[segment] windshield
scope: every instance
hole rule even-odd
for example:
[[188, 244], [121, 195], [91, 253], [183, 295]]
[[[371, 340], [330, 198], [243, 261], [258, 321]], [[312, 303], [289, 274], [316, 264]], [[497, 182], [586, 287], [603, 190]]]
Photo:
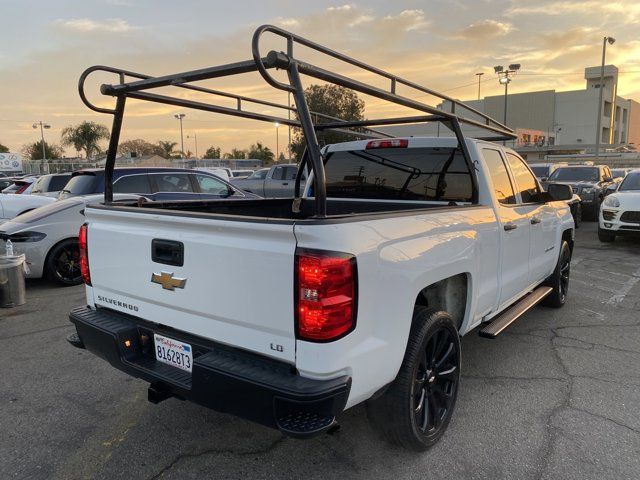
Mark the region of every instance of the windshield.
[[548, 167], [546, 166], [530, 166], [531, 170], [532, 170], [536, 177], [540, 178], [547, 177], [548, 175]]
[[632, 172], [627, 174], [625, 178], [621, 183], [617, 191], [636, 191], [640, 190], [640, 172]]
[[262, 170], [257, 170], [247, 177], [247, 179], [265, 179], [269, 169], [266, 169]]
[[93, 193], [95, 193], [95, 188], [97, 180], [97, 176], [93, 174], [80, 174], [72, 177], [62, 191], [61, 199], [69, 196], [82, 195]]
[[624, 170], [616, 169], [612, 169], [611, 171], [612, 175], [612, 178], [616, 179], [617, 178], [622, 178], [626, 175], [626, 171]]
[[590, 181], [597, 182], [599, 179], [599, 172], [598, 168], [578, 167], [561, 167], [553, 172], [549, 178], [550, 180], [563, 181]]

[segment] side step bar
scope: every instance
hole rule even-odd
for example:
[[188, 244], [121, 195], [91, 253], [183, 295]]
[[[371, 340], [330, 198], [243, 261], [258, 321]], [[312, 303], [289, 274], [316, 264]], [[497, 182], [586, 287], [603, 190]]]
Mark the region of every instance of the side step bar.
[[479, 336], [494, 339], [509, 326], [553, 291], [552, 287], [542, 286], [537, 288], [532, 292], [524, 297], [492, 320], [484, 327], [479, 332]]

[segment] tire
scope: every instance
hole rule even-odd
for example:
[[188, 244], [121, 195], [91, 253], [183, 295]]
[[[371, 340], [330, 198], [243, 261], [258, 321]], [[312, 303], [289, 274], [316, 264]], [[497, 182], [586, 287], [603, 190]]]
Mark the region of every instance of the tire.
[[45, 273], [48, 278], [60, 284], [68, 286], [81, 284], [82, 280], [79, 263], [78, 239], [67, 239], [55, 245], [48, 254], [45, 266]]
[[412, 325], [406, 350], [402, 364], [395, 380], [380, 397], [367, 402], [367, 413], [374, 427], [391, 443], [416, 451], [424, 451], [434, 445], [442, 436], [446, 430], [452, 416], [457, 398], [460, 375], [461, 344], [456, 326], [448, 313], [419, 306], [414, 309]]
[[582, 207], [580, 203], [578, 203], [576, 207], [576, 212], [574, 218], [575, 229], [579, 228], [580, 224], [582, 221]]
[[616, 235], [605, 230], [599, 227], [598, 228], [598, 237], [601, 242], [608, 243], [614, 242], [615, 240]]
[[553, 288], [553, 291], [542, 301], [542, 305], [555, 308], [561, 308], [566, 302], [568, 293], [570, 274], [571, 251], [567, 241], [563, 239], [561, 246], [557, 264], [553, 273], [544, 284]]

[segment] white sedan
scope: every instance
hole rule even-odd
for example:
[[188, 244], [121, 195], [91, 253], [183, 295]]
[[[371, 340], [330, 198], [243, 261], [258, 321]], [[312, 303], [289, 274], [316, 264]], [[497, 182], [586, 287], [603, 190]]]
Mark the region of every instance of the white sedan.
[[605, 242], [610, 242], [614, 241], [616, 236], [620, 235], [633, 233], [640, 234], [640, 169], [635, 169], [628, 173], [623, 180], [618, 186], [615, 192], [605, 197], [600, 210], [598, 234], [600, 241]]
[[[31, 211], [1, 225], [0, 226], [0, 252], [4, 251], [6, 241], [10, 239], [13, 245], [14, 253], [25, 255], [29, 271], [26, 278], [35, 278], [46, 277], [64, 285], [74, 285], [82, 283], [79, 266], [78, 237], [79, 228], [85, 222], [84, 209], [88, 203], [99, 202], [104, 198], [103, 193], [57, 201], [48, 197], [34, 197], [50, 200], [50, 204]], [[115, 194], [113, 200], [132, 200], [140, 197], [124, 194]], [[23, 195], [10, 195], [10, 197], [19, 197]]]
[[0, 194], [0, 224], [19, 215], [42, 206], [50, 204], [56, 201], [56, 199], [42, 196], [7, 194]]

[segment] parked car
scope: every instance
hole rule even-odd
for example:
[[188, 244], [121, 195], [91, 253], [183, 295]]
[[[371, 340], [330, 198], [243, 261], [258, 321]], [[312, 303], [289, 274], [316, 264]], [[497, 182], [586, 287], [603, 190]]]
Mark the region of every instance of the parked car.
[[581, 200], [582, 212], [591, 215], [593, 219], [597, 219], [601, 204], [606, 195], [607, 188], [614, 183], [609, 167], [605, 165], [571, 165], [558, 168], [551, 174], [546, 185], [555, 184], [563, 184], [570, 185], [574, 194], [578, 194]]
[[[266, 175], [262, 178], [252, 175], [244, 179], [232, 179], [231, 182], [244, 191], [250, 192], [265, 198], [282, 198], [293, 197], [295, 180], [298, 169], [297, 164], [276, 164], [266, 171]], [[261, 171], [260, 169], [256, 173]]]
[[[145, 168], [133, 167], [124, 167], [114, 169], [114, 176], [113, 189], [114, 193], [126, 193], [143, 195], [151, 200], [178, 200], [228, 198], [250, 198], [255, 196], [241, 191], [236, 187], [211, 173], [195, 170], [154, 167]], [[71, 178], [59, 195], [60, 200], [80, 195], [86, 195], [104, 192], [104, 171], [100, 169], [86, 169], [73, 173]]]
[[601, 242], [613, 242], [618, 235], [633, 234], [640, 234], [640, 169], [636, 169], [626, 174], [623, 181], [619, 185], [615, 193], [607, 196], [603, 202], [599, 217], [598, 236]]
[[21, 214], [56, 201], [56, 199], [48, 197], [28, 195], [0, 195], [0, 224]]
[[612, 177], [615, 182], [620, 182], [625, 178], [626, 174], [633, 170], [632, 168], [612, 168], [611, 171]]
[[10, 177], [0, 177], [0, 194], [2, 193], [4, 189], [8, 188], [10, 186], [14, 183], [14, 180]]
[[36, 181], [36, 177], [30, 176], [28, 177], [14, 178], [12, 182], [9, 186], [2, 190], [2, 194], [23, 194], [27, 195], [30, 194], [34, 183]]
[[55, 174], [49, 174], [40, 176], [32, 185], [31, 194], [34, 195], [41, 195], [58, 198], [59, 193], [65, 186], [70, 179], [72, 175], [71, 173], [59, 173]]
[[228, 182], [232, 177], [231, 170], [227, 168], [217, 167], [199, 167], [195, 170], [212, 174]]
[[[84, 211], [87, 204], [101, 202], [104, 197], [100, 194], [94, 195], [78, 196], [63, 200], [50, 202], [46, 205], [17, 216], [11, 220], [0, 225], [0, 252], [4, 251], [6, 241], [11, 240], [16, 254], [24, 254], [29, 268], [26, 278], [46, 277], [63, 285], [76, 285], [81, 283], [78, 244], [78, 230], [85, 220]], [[140, 196], [116, 194], [113, 200], [137, 200]]]
[[546, 182], [550, 175], [558, 168], [562, 166], [566, 166], [568, 164], [565, 162], [559, 162], [555, 163], [534, 163], [528, 164], [534, 174], [542, 183]]

